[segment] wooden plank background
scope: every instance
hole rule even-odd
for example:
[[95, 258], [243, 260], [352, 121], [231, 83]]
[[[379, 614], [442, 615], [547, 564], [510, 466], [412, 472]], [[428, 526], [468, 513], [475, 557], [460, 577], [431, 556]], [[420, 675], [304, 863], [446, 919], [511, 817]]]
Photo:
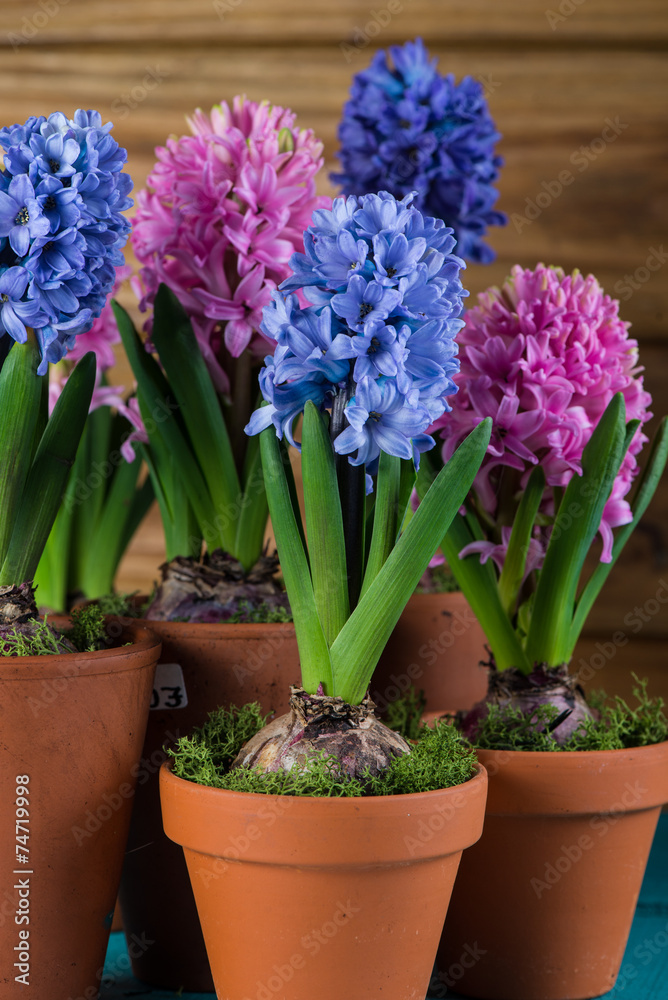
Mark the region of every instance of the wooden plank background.
[[[336, 167], [336, 128], [352, 75], [366, 65], [376, 49], [420, 34], [444, 71], [481, 79], [503, 138], [500, 148], [505, 160], [499, 205], [512, 220], [504, 230], [493, 230], [490, 239], [499, 256], [493, 266], [468, 268], [465, 282], [472, 294], [501, 281], [514, 262], [531, 267], [539, 260], [595, 273], [610, 293], [622, 298], [623, 316], [633, 324], [656, 414], [668, 413], [668, 275], [667, 192], [668, 7], [664, 0], [429, 0], [336, 0], [143, 0], [0, 0], [0, 124], [22, 121], [30, 114], [94, 106], [115, 122], [115, 137], [129, 149], [129, 166], [138, 189], [154, 161], [153, 151], [169, 134], [185, 132], [184, 114], [240, 93], [292, 107], [302, 126], [313, 128], [324, 143], [328, 170]], [[593, 660], [621, 628], [630, 640], [615, 646], [606, 677], [634, 668], [658, 676], [665, 666], [668, 627], [668, 565], [668, 484], [664, 483], [589, 620], [581, 655]], [[147, 588], [163, 555], [159, 520], [154, 511], [144, 524], [122, 566], [119, 585]], [[551, 202], [537, 214], [529, 206], [540, 192], [548, 192]], [[619, 133], [601, 149], [599, 138], [611, 120]], [[321, 193], [336, 193], [324, 172], [318, 185]], [[567, 170], [574, 180], [559, 191], [559, 174]], [[645, 619], [638, 628], [623, 621], [638, 621], [637, 607]], [[117, 378], [128, 381], [122, 365]]]

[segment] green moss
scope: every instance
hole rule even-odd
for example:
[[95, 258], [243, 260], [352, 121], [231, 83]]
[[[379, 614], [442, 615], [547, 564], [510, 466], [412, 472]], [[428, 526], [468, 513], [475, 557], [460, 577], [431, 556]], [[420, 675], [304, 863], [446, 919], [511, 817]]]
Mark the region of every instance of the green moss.
[[112, 615], [125, 618], [131, 618], [135, 619], [142, 618], [152, 598], [148, 598], [145, 602], [138, 602], [136, 598], [139, 592], [135, 591], [131, 593], [113, 593], [102, 596], [96, 599], [96, 603], [104, 615]]
[[460, 588], [449, 566], [445, 563], [438, 566], [427, 570], [417, 588], [416, 592], [421, 593], [451, 593], [460, 591]]
[[48, 623], [46, 616], [43, 621], [38, 621], [32, 634], [26, 634], [15, 629], [7, 631], [0, 640], [0, 656], [37, 656], [59, 654], [71, 652], [71, 649], [61, 643], [60, 637]]
[[266, 602], [256, 606], [247, 601], [241, 601], [237, 610], [226, 622], [233, 623], [272, 623], [289, 622], [293, 620], [291, 612], [281, 605], [272, 605]]
[[167, 751], [174, 759], [174, 772], [177, 776], [203, 784], [221, 788], [217, 783], [218, 774], [225, 773], [243, 745], [262, 728], [266, 720], [258, 703], [250, 703], [240, 708], [233, 706], [226, 708], [222, 707], [212, 712], [202, 726], [194, 729], [191, 735], [179, 738], [176, 749]]
[[637, 705], [633, 707], [619, 697], [608, 703], [602, 693], [589, 698], [600, 717], [586, 719], [567, 742], [560, 746], [548, 732], [558, 715], [558, 710], [552, 706], [542, 706], [530, 716], [523, 715], [520, 710], [509, 707], [490, 706], [489, 715], [482, 721], [475, 740], [476, 746], [486, 749], [566, 751], [612, 750], [645, 746], [668, 741], [668, 720], [663, 710], [665, 701], [660, 697], [650, 698], [647, 693], [647, 681], [638, 679], [634, 673], [637, 684], [633, 690]]
[[71, 613], [71, 628], [63, 633], [80, 652], [90, 652], [109, 647], [109, 643], [106, 631], [105, 615], [101, 608], [96, 603], [87, 606], [73, 609]]
[[475, 751], [461, 739], [455, 728], [447, 724], [440, 724], [434, 729], [423, 729], [418, 742], [409, 754], [396, 758], [382, 775], [374, 777], [369, 774], [361, 779], [342, 778], [337, 760], [326, 754], [315, 755], [303, 768], [266, 773], [239, 768], [229, 771], [229, 766], [245, 742], [261, 729], [265, 722], [256, 703], [239, 708], [219, 709], [210, 715], [206, 723], [188, 736], [180, 739], [175, 750], [168, 751], [174, 759], [174, 773], [179, 777], [216, 788], [274, 795], [348, 797], [413, 793], [449, 787], [469, 780], [475, 771]]
[[385, 723], [391, 729], [398, 732], [407, 740], [418, 740], [422, 726], [421, 720], [426, 704], [426, 700], [423, 690], [418, 691], [412, 685], [407, 692], [389, 705], [385, 714]]
[[447, 722], [438, 721], [433, 728], [423, 727], [420, 732], [420, 737], [410, 754], [396, 758], [385, 772], [377, 778], [372, 779], [373, 794], [379, 795], [416, 793], [450, 787], [466, 782], [473, 776], [477, 761], [474, 749], [460, 735], [455, 727]]
[[555, 751], [561, 749], [550, 734], [549, 728], [559, 715], [558, 709], [550, 705], [540, 706], [532, 715], [525, 715], [518, 707], [490, 705], [488, 715], [481, 722], [474, 742], [477, 747], [484, 749], [536, 751]]
[[[71, 614], [72, 628], [58, 632], [49, 624], [47, 616], [42, 620], [31, 622], [31, 630], [28, 634], [15, 629], [4, 635], [0, 643], [0, 655], [9, 656], [36, 656], [71, 653], [73, 645], [79, 652], [90, 652], [109, 647], [109, 643], [107, 638], [104, 615], [97, 606], [92, 605], [87, 607], [74, 609]], [[69, 644], [63, 644], [61, 637], [69, 641]]]
[[639, 747], [656, 744], [668, 740], [668, 720], [664, 712], [664, 700], [660, 697], [650, 698], [647, 693], [647, 679], [641, 680], [633, 673], [636, 684], [632, 690], [637, 703], [635, 707], [629, 706], [625, 700], [617, 696], [612, 704], [602, 705], [600, 721], [587, 720], [582, 728], [575, 733], [566, 748], [572, 750], [615, 749]]

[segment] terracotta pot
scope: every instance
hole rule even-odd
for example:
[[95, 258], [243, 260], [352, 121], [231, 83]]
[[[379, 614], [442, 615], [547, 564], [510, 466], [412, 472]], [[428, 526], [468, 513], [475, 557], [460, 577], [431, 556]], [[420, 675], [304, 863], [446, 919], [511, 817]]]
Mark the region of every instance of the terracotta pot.
[[439, 715], [444, 712], [470, 708], [487, 694], [487, 668], [480, 663], [489, 659], [485, 644], [485, 635], [463, 593], [415, 593], [409, 600], [386, 646], [372, 679], [371, 695], [381, 712], [411, 686], [424, 691], [426, 698], [426, 711]]
[[[134, 975], [145, 983], [174, 990], [213, 991], [213, 983], [193, 896], [182, 851], [164, 835], [160, 807], [158, 771], [167, 756], [162, 745], [173, 745], [177, 738], [203, 722], [209, 712], [219, 706], [259, 701], [264, 711], [280, 714], [289, 710], [289, 685], [299, 680], [298, 654], [293, 624], [213, 624], [152, 621], [147, 622], [163, 640], [163, 651], [156, 675], [154, 704], [160, 696], [162, 706], [150, 711], [136, 798], [119, 894], [125, 932], [129, 945], [143, 934], [155, 943], [147, 950], [130, 947]], [[178, 693], [173, 690], [179, 683], [178, 667], [182, 673], [182, 688]], [[180, 700], [179, 707], [168, 707]]]
[[413, 795], [355, 799], [280, 797], [222, 791], [179, 779], [164, 765], [159, 776], [166, 834], [183, 845], [206, 942], [218, 996], [227, 1000], [338, 1000], [342, 997], [387, 1000], [424, 1000], [438, 941], [462, 850], [479, 839], [482, 825], [487, 780], [483, 768], [468, 782], [455, 788]]
[[160, 650], [160, 640], [139, 624], [128, 626], [118, 641], [132, 644], [98, 652], [34, 657], [0, 658], [0, 799], [3, 819], [0, 825], [0, 866], [2, 893], [0, 907], [0, 994], [4, 1000], [48, 1000], [97, 996], [122, 864], [156, 661]]
[[475, 847], [465, 855], [456, 884], [438, 956], [441, 985], [465, 995], [490, 1000], [575, 1000], [599, 996], [612, 988], [619, 971], [661, 805], [668, 800], [668, 742], [630, 750], [582, 752], [529, 752], [479, 751], [479, 759], [489, 771], [489, 795], [483, 836]]

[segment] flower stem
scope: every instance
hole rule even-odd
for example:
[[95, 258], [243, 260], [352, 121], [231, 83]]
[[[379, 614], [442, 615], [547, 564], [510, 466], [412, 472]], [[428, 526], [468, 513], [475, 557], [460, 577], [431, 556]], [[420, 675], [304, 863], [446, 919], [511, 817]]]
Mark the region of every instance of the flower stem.
[[[365, 465], [355, 466], [350, 464], [347, 456], [336, 454], [336, 470], [343, 521], [345, 544], [349, 603], [351, 613], [357, 605], [360, 596], [363, 576], [365, 544], [364, 539], [366, 490], [365, 489]], [[333, 400], [330, 427], [330, 437], [333, 442], [348, 423], [343, 410], [355, 393], [355, 383], [350, 373], [345, 389], [340, 390]]]
[[248, 423], [255, 401], [255, 394], [250, 392], [253, 384], [257, 385], [257, 373], [252, 372], [253, 366], [257, 364], [254, 360], [249, 350], [244, 350], [240, 356], [232, 359], [231, 396], [232, 404], [227, 414], [228, 424], [232, 449], [238, 473], [242, 476], [248, 439], [244, 431], [244, 426]]

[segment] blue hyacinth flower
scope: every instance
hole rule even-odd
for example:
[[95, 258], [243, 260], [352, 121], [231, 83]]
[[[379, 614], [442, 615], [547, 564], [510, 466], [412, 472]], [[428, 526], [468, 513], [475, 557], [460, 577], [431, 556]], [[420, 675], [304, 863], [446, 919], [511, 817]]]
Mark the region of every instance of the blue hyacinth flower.
[[413, 190], [416, 194], [415, 205], [426, 215], [442, 220], [454, 231], [460, 255], [469, 261], [486, 263], [494, 259], [494, 251], [483, 241], [489, 226], [506, 224], [506, 217], [493, 208], [499, 194], [494, 187], [502, 161], [495, 151], [499, 137], [480, 83], [468, 76], [456, 84], [452, 75], [441, 76], [420, 39], [376, 53], [369, 67], [355, 75], [338, 131], [341, 171], [331, 176], [347, 196], [385, 190], [400, 198]]

